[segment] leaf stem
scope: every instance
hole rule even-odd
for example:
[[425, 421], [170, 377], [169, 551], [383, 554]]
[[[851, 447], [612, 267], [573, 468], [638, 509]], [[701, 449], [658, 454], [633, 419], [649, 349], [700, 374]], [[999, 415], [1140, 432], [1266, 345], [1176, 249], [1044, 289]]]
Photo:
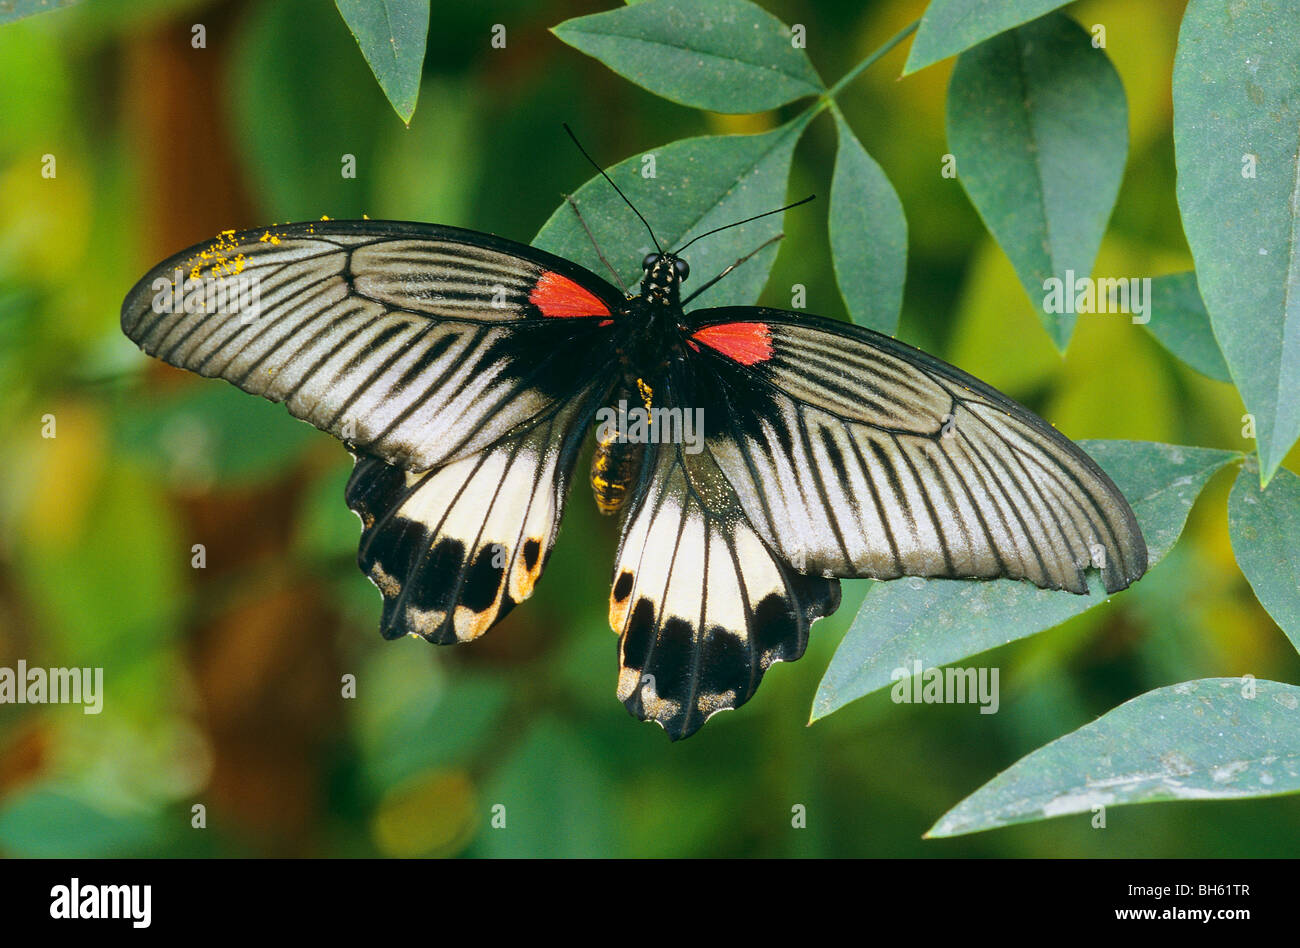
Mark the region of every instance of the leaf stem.
[[822, 95], [822, 109], [849, 84], [868, 68], [882, 58], [918, 29], [921, 21], [919, 17], [895, 35], [879, 48], [846, 74]]

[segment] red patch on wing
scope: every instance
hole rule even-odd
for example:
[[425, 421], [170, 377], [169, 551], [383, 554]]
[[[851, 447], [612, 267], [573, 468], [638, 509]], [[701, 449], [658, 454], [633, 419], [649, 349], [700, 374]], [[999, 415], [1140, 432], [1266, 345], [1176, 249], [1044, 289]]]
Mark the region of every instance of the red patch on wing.
[[692, 338], [701, 342], [739, 363], [747, 366], [770, 359], [773, 354], [771, 332], [767, 324], [758, 322], [735, 322], [706, 327], [693, 334]]
[[571, 280], [551, 271], [543, 273], [530, 293], [529, 301], [548, 317], [587, 317], [611, 315], [607, 306], [592, 293]]

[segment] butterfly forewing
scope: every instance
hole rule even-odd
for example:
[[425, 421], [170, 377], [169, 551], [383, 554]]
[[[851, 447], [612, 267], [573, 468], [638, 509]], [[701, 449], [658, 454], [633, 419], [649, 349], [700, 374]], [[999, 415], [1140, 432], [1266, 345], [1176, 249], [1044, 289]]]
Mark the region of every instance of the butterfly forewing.
[[345, 441], [355, 449], [411, 471], [420, 471], [485, 449], [518, 426], [540, 417], [609, 368], [609, 332], [601, 326], [622, 296], [582, 268], [522, 245], [455, 228], [377, 221], [321, 222], [226, 234], [165, 261], [144, 277], [127, 297], [122, 312], [123, 331], [149, 354], [202, 375], [221, 377], [250, 392], [286, 404], [290, 412]]
[[1032, 413], [969, 375], [894, 340], [861, 328], [814, 317], [752, 307], [693, 312], [696, 358], [693, 399], [706, 408], [707, 448], [737, 493], [756, 530], [781, 557], [806, 572], [841, 577], [1012, 577], [1050, 588], [1087, 593], [1086, 569], [1097, 566], [1109, 592], [1124, 588], [1146, 570], [1146, 547], [1129, 505], [1110, 480], [1084, 452]]

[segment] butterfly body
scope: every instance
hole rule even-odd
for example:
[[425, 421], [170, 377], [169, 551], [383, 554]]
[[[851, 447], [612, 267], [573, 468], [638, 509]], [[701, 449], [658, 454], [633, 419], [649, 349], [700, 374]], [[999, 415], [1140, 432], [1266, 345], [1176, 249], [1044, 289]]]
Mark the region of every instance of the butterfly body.
[[[679, 290], [690, 269], [684, 260], [669, 254], [649, 254], [643, 262], [645, 274], [639, 295], [633, 296], [615, 310], [615, 324], [618, 335], [615, 347], [622, 375], [604, 409], [625, 423], [629, 404], [634, 412], [654, 412], [654, 389], [672, 362], [682, 360], [691, 344]], [[598, 424], [590, 480], [599, 512], [610, 515], [621, 511], [638, 476], [645, 456], [644, 438], [629, 437], [625, 424], [610, 426]]]
[[[839, 578], [916, 576], [983, 579], [1005, 576], [1082, 595], [1095, 568], [1108, 592], [1124, 588], [1146, 571], [1146, 548], [1132, 511], [1112, 482], [1085, 453], [1037, 416], [972, 376], [888, 337], [833, 320], [759, 307], [682, 308], [686, 261], [668, 252], [648, 255], [640, 294], [631, 298], [572, 261], [492, 235], [436, 225], [370, 220], [318, 222], [221, 235], [159, 264], [126, 296], [122, 330], [150, 355], [287, 405], [290, 412], [343, 440], [357, 458], [344, 499], [363, 521], [357, 563], [383, 594], [381, 633], [449, 644], [477, 639], [532, 593], [553, 547], [583, 441], [601, 417], [642, 408], [654, 422], [638, 430], [596, 426], [591, 483], [599, 508], [622, 517], [609, 603], [609, 622], [619, 636], [617, 694], [634, 716], [659, 723], [674, 739], [694, 733], [711, 715], [747, 702], [770, 665], [802, 656], [812, 622], [839, 607]], [[256, 283], [256, 307], [240, 313], [168, 304], [232, 274]]]
[[[596, 445], [590, 472], [590, 482], [598, 509], [603, 514], [612, 515], [620, 511], [626, 502], [633, 487], [645, 453], [643, 443], [627, 440], [618, 428], [597, 424]], [[627, 398], [619, 398], [618, 403], [626, 404]], [[621, 394], [628, 394], [628, 389], [620, 389]]]

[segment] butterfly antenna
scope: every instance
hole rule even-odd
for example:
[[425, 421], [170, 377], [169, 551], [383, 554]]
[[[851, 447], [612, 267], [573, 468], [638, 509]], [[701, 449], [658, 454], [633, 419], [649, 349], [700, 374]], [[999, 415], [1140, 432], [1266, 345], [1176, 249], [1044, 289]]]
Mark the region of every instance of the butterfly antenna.
[[785, 233], [779, 233], [761, 244], [756, 248], [725, 268], [721, 273], [697, 288], [691, 294], [680, 302], [683, 307], [706, 290], [713, 286], [739, 266], [753, 257], [767, 247], [783, 239]]
[[598, 258], [607, 268], [624, 294], [628, 296], [628, 289], [618, 272], [605, 256], [593, 233], [583, 217], [577, 202], [573, 196], [567, 194], [563, 196], [572, 208], [578, 221], [592, 244]]
[[567, 123], [561, 123], [564, 129], [581, 153], [606, 180], [633, 211], [647, 229], [657, 250], [662, 254], [663, 250], [648, 222], [600, 165], [592, 158], [578, 140]]
[[693, 238], [673, 253], [678, 255], [695, 242], [703, 238], [735, 226], [739, 226], [764, 217], [780, 213], [807, 203], [815, 199], [815, 193], [801, 200], [777, 209], [762, 213], [749, 218], [716, 228], [699, 235]]

